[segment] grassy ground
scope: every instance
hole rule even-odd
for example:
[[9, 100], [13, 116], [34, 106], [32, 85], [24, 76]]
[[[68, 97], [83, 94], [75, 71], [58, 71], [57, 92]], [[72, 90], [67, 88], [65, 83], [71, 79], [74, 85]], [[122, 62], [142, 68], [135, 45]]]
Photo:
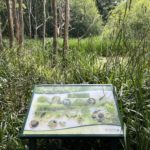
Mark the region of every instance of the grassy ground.
[[[119, 105], [123, 118], [125, 124], [126, 134], [124, 149], [131, 150], [135, 149], [138, 150], [149, 150], [150, 145], [150, 141], [149, 137], [150, 133], [150, 110], [149, 112], [150, 104], [149, 98], [150, 96], [150, 69], [149, 44], [141, 43], [137, 49], [128, 49], [124, 46], [123, 50], [128, 53], [120, 52], [120, 46], [115, 49], [109, 49], [114, 47], [109, 46], [108, 42], [98, 42], [102, 41], [97, 37], [85, 39], [80, 41], [73, 39], [70, 40], [70, 48], [67, 57], [67, 66], [64, 71], [62, 67], [61, 50], [61, 41], [60, 39], [59, 54], [60, 54], [57, 58], [57, 63], [55, 67], [51, 68], [51, 55], [52, 53], [51, 42], [48, 38], [45, 50], [42, 48], [40, 40], [36, 41], [32, 40], [26, 40], [24, 49], [17, 54], [17, 48], [9, 49], [7, 47], [7, 42], [4, 42], [6, 48], [1, 52], [0, 57], [0, 105], [1, 109], [0, 114], [0, 150], [25, 150], [26, 141], [22, 142], [19, 140], [18, 135], [22, 126], [22, 122], [26, 112], [28, 103], [30, 99], [33, 84], [42, 83], [78, 83], [113, 84], [116, 86]], [[100, 140], [87, 140], [83, 142], [83, 140], [62, 140], [64, 141], [56, 140], [52, 141], [46, 140], [44, 142], [42, 139], [39, 143], [39, 149], [43, 150], [53, 146], [53, 149], [100, 149], [102, 145], [105, 150], [108, 149], [108, 143]], [[45, 144], [44, 148], [42, 144]]]

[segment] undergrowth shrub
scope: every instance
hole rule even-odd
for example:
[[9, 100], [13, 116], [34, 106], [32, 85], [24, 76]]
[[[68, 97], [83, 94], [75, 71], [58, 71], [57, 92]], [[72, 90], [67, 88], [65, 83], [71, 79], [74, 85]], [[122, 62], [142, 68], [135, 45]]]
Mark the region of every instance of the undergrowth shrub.
[[[137, 29], [139, 34], [138, 39], [134, 38], [137, 36], [134, 32], [139, 24], [135, 25], [130, 25], [134, 22], [125, 22], [117, 23], [119, 18], [113, 21], [117, 24], [112, 24], [108, 23], [108, 26], [114, 31], [110, 32], [104, 31], [107, 36], [102, 38], [98, 37], [93, 37], [82, 39], [70, 39], [70, 45], [67, 56], [67, 65], [65, 69], [62, 66], [61, 49], [62, 51], [62, 39], [59, 39], [59, 51], [60, 53], [57, 57], [57, 62], [55, 67], [51, 67], [52, 40], [47, 38], [45, 51], [44, 51], [40, 40], [26, 40], [25, 47], [18, 54], [16, 48], [12, 49], [7, 49], [7, 46], [0, 54], [0, 106], [1, 110], [0, 115], [0, 149], [5, 150], [12, 150], [14, 149], [21, 150], [25, 149], [26, 141], [23, 144], [19, 139], [18, 135], [22, 126], [24, 116], [27, 109], [27, 105], [30, 99], [32, 88], [34, 84], [42, 83], [71, 83], [112, 84], [116, 87], [119, 105], [124, 123], [124, 129], [126, 129], [126, 136], [124, 140], [125, 142], [123, 145], [125, 150], [149, 150], [150, 145], [150, 141], [149, 137], [150, 133], [150, 86], [150, 51], [149, 31], [149, 26], [144, 27], [143, 22], [141, 27]], [[93, 143], [85, 143], [89, 145], [84, 148], [100, 149], [103, 144], [100, 140], [97, 140]], [[52, 143], [46, 140], [38, 143], [39, 148], [47, 149]], [[55, 140], [53, 146], [57, 149], [61, 149], [63, 144], [59, 141]], [[131, 16], [129, 11], [134, 8], [128, 8], [127, 11], [127, 16]], [[135, 20], [141, 23], [145, 17]], [[135, 4], [143, 10], [139, 2]], [[126, 16], [126, 15], [119, 16], [121, 20]], [[41, 143], [46, 143], [46, 146], [43, 148]], [[71, 144], [64, 146], [69, 149]], [[82, 146], [77, 148], [82, 150]], [[145, 12], [143, 16], [147, 15]], [[131, 28], [124, 28], [126, 27], [133, 27]], [[135, 13], [137, 17], [139, 16]]]
[[[117, 90], [119, 106], [125, 123], [127, 128], [127, 136], [125, 148], [129, 150], [132, 149], [137, 149], [142, 150], [143, 145], [148, 150], [150, 142], [148, 137], [150, 131], [149, 128], [150, 124], [149, 115], [149, 109], [150, 103], [149, 99], [150, 87], [149, 83], [150, 79], [149, 72], [150, 74], [149, 62], [150, 62], [148, 42], [143, 41], [137, 49], [131, 47], [126, 56], [109, 55], [106, 57], [102, 57], [96, 53], [91, 53], [87, 51], [74, 48], [69, 50], [67, 59], [68, 63], [64, 71], [60, 57], [58, 55], [56, 67], [51, 68], [51, 62], [50, 57], [44, 54], [48, 50], [43, 51], [38, 42], [34, 42], [34, 46], [27, 44], [25, 49], [20, 52], [21, 56], [19, 57], [16, 52], [16, 49], [6, 49], [0, 54], [0, 93], [1, 97], [0, 102], [1, 107], [0, 120], [1, 118], [0, 131], [1, 149], [13, 149], [17, 147], [18, 150], [25, 149], [26, 141], [22, 144], [18, 136], [22, 126], [24, 116], [27, 109], [27, 105], [30, 99], [33, 85], [40, 83], [78, 83], [105, 84], [110, 83], [116, 86]], [[100, 143], [98, 140], [92, 148], [96, 148], [96, 143]], [[39, 147], [41, 147], [43, 142], [40, 142]], [[85, 41], [84, 46], [88, 49]], [[75, 46], [75, 40], [73, 44]]]

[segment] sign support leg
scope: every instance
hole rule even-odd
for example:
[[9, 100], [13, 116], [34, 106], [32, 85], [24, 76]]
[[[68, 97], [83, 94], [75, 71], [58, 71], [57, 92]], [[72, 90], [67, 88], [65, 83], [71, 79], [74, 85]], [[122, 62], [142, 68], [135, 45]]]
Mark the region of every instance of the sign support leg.
[[111, 142], [111, 150], [118, 150], [118, 145], [119, 139], [112, 139]]
[[36, 141], [37, 143], [36, 139], [29, 139], [29, 150], [37, 150], [37, 144]]

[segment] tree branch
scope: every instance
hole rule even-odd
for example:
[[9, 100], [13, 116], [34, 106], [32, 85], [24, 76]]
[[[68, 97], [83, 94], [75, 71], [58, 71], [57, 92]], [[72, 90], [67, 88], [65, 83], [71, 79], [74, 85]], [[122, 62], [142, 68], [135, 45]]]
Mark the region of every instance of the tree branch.
[[79, 36], [79, 40], [80, 40], [85, 37], [88, 32], [90, 29], [95, 23], [100, 16], [99, 15], [97, 16], [93, 19], [93, 21], [88, 28], [85, 33], [86, 34], [83, 34], [80, 38]]

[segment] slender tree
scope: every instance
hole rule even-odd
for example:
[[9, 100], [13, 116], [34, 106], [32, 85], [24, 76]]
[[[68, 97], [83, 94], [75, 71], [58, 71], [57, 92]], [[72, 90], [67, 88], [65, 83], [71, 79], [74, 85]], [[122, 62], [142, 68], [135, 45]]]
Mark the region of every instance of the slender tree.
[[0, 49], [2, 52], [3, 48], [2, 37], [1, 24], [1, 16], [0, 19]]
[[57, 50], [57, 0], [52, 0], [52, 6], [53, 12], [52, 10], [53, 14], [53, 66], [56, 62], [56, 58]]
[[19, 0], [19, 25], [20, 23], [19, 30], [19, 43], [20, 49], [23, 45], [24, 39], [24, 26], [23, 13], [23, 0]]
[[64, 18], [64, 0], [60, 0], [62, 1], [59, 1], [58, 10], [58, 33], [57, 31], [58, 37], [62, 37], [63, 33], [64, 23], [65, 18], [64, 20], [65, 16]]
[[12, 0], [6, 0], [6, 4], [8, 12], [8, 16], [9, 26], [9, 33], [10, 35], [9, 36], [10, 48], [12, 48], [14, 44], [14, 26], [13, 17], [12, 4]]
[[66, 58], [66, 54], [69, 46], [68, 42], [68, 38], [69, 32], [68, 34], [69, 30], [69, 21], [70, 11], [69, 4], [69, 0], [65, 0], [65, 22], [64, 31], [64, 35], [63, 50], [63, 56], [65, 60]]
[[18, 15], [16, 10], [16, 6], [17, 6], [16, 0], [12, 0], [13, 6], [12, 4], [13, 8], [13, 17], [14, 21], [13, 19], [14, 23], [14, 32], [15, 30], [14, 34], [15, 32], [15, 37], [18, 43], [19, 43], [19, 24]]
[[46, 0], [44, 0], [43, 3], [43, 47], [45, 50], [45, 41], [46, 27]]
[[37, 39], [38, 35], [37, 29], [38, 31], [37, 25], [38, 27], [37, 14], [37, 8], [38, 10], [37, 5], [37, 0], [33, 1], [35, 2], [34, 7], [34, 16], [32, 15], [33, 18], [35, 22], [34, 29], [34, 38]]
[[28, 16], [29, 30], [29, 35], [31, 39], [32, 37], [32, 24], [31, 20], [32, 8], [32, 0], [28, 0], [27, 4], [28, 2]]

